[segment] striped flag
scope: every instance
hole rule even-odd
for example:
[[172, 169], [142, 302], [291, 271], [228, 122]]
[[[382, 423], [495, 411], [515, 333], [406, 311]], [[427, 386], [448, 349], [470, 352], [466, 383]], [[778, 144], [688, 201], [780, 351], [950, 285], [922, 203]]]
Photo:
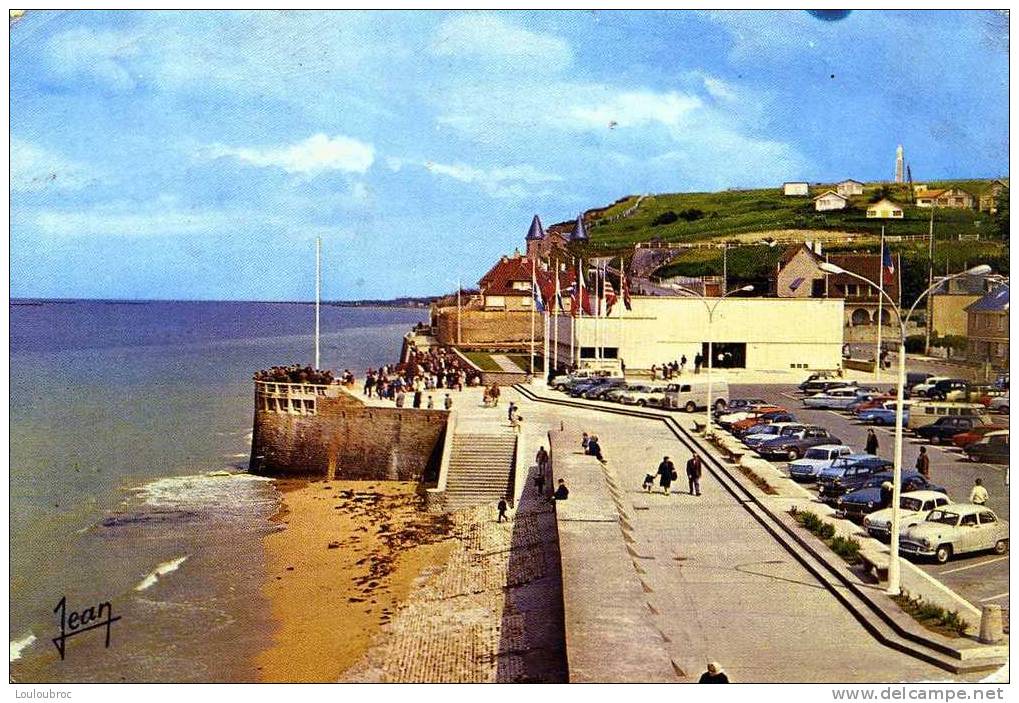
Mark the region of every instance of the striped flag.
[[885, 284], [891, 284], [894, 282], [895, 266], [890, 251], [882, 244], [882, 261], [883, 279]]
[[625, 260], [620, 256], [621, 261], [620, 274], [620, 285], [624, 306], [627, 311], [632, 310], [629, 286], [625, 274]]

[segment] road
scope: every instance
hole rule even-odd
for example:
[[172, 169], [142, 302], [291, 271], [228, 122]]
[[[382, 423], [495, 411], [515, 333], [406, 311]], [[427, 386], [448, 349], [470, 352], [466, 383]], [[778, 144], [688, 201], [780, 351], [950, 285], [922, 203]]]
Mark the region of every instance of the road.
[[[981, 478], [990, 495], [988, 505], [1003, 519], [1009, 520], [1007, 466], [969, 462], [958, 448], [932, 444], [914, 437], [908, 430], [904, 436], [903, 455], [904, 468], [913, 468], [920, 446], [926, 446], [931, 459], [931, 477], [933, 482], [945, 486], [951, 499], [966, 503], [975, 478]], [[1010, 557], [982, 553], [959, 557], [942, 566], [918, 561], [919, 566], [978, 607], [992, 602], [1008, 608], [1008, 570]], [[837, 411], [802, 408], [801, 395], [794, 385], [746, 385], [730, 384], [730, 398], [759, 397], [789, 409], [799, 420], [823, 426], [855, 450], [862, 451], [869, 426], [857, 423], [855, 418]], [[893, 452], [894, 436], [892, 428], [878, 427], [879, 455], [891, 459]], [[996, 415], [992, 418], [998, 424], [1008, 425], [1008, 416]], [[786, 464], [776, 463], [783, 470]], [[876, 384], [882, 388], [888, 384]]]

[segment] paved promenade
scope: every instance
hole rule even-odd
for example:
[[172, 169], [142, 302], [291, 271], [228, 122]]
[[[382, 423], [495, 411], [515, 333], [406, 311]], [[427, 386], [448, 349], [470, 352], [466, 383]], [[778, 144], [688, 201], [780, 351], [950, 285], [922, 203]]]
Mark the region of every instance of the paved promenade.
[[[946, 672], [876, 643], [863, 627], [705, 471], [701, 497], [686, 495], [685, 464], [689, 453], [662, 425], [644, 420], [529, 402], [510, 390], [503, 396], [518, 403], [525, 418], [524, 441], [532, 455], [549, 430], [563, 428], [553, 458], [557, 478], [564, 478], [571, 490], [570, 505], [559, 515], [570, 681], [696, 681], [708, 661], [717, 660], [735, 682], [876, 682], [952, 680]], [[681, 478], [670, 495], [643, 492], [641, 485], [645, 473], [654, 473], [664, 454], [671, 457]], [[596, 460], [577, 454], [582, 430], [599, 435], [608, 464], [604, 469]]]

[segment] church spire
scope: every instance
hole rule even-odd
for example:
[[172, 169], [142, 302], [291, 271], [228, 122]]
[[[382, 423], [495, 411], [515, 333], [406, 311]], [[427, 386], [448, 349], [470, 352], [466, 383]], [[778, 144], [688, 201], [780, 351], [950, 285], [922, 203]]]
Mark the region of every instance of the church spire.
[[577, 218], [575, 227], [570, 237], [570, 241], [586, 241], [589, 239], [583, 223], [583, 216], [581, 213]]
[[544, 240], [546, 236], [545, 231], [538, 215], [535, 214], [525, 239], [530, 241], [537, 240]]

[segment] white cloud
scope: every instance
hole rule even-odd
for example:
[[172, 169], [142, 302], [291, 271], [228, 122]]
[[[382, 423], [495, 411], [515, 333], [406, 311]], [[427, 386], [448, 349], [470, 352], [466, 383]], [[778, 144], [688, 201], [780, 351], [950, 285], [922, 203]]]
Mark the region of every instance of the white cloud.
[[623, 128], [647, 126], [655, 123], [671, 127], [681, 124], [686, 117], [703, 105], [698, 97], [675, 92], [661, 93], [645, 90], [620, 92], [595, 104], [573, 107], [569, 113], [580, 127], [603, 128], [610, 126]]
[[201, 155], [207, 158], [233, 158], [256, 167], [277, 167], [289, 173], [313, 176], [329, 171], [340, 171], [348, 173], [365, 173], [374, 161], [374, 146], [353, 138], [342, 136], [329, 136], [318, 133], [301, 142], [285, 146], [264, 148], [248, 147], [232, 147], [220, 144], [215, 144], [201, 149]]
[[737, 95], [734, 88], [724, 81], [715, 77], [704, 75], [702, 78], [706, 91], [713, 97], [719, 100], [730, 101], [736, 99]]
[[136, 81], [128, 67], [128, 61], [139, 53], [136, 39], [123, 33], [108, 31], [95, 31], [83, 28], [75, 28], [55, 35], [48, 43], [47, 60], [52, 70], [63, 78], [71, 79], [92, 78], [117, 91], [130, 91], [136, 86]]
[[568, 43], [555, 35], [531, 31], [510, 22], [500, 16], [484, 13], [464, 13], [448, 18], [438, 27], [431, 44], [431, 52], [440, 56], [452, 56], [491, 61], [501, 61], [514, 65], [527, 64], [543, 70], [553, 70], [570, 65], [573, 60], [573, 53]]
[[10, 146], [10, 187], [13, 192], [26, 192], [48, 190], [78, 190], [85, 187], [89, 182], [89, 173], [84, 166], [38, 145], [17, 139], [12, 139]]
[[482, 169], [463, 164], [445, 164], [433, 162], [426, 162], [421, 164], [431, 173], [478, 186], [492, 197], [507, 198], [521, 198], [530, 195], [531, 186], [554, 182], [563, 181], [562, 177], [540, 171], [529, 164], [514, 165], [489, 169]]

